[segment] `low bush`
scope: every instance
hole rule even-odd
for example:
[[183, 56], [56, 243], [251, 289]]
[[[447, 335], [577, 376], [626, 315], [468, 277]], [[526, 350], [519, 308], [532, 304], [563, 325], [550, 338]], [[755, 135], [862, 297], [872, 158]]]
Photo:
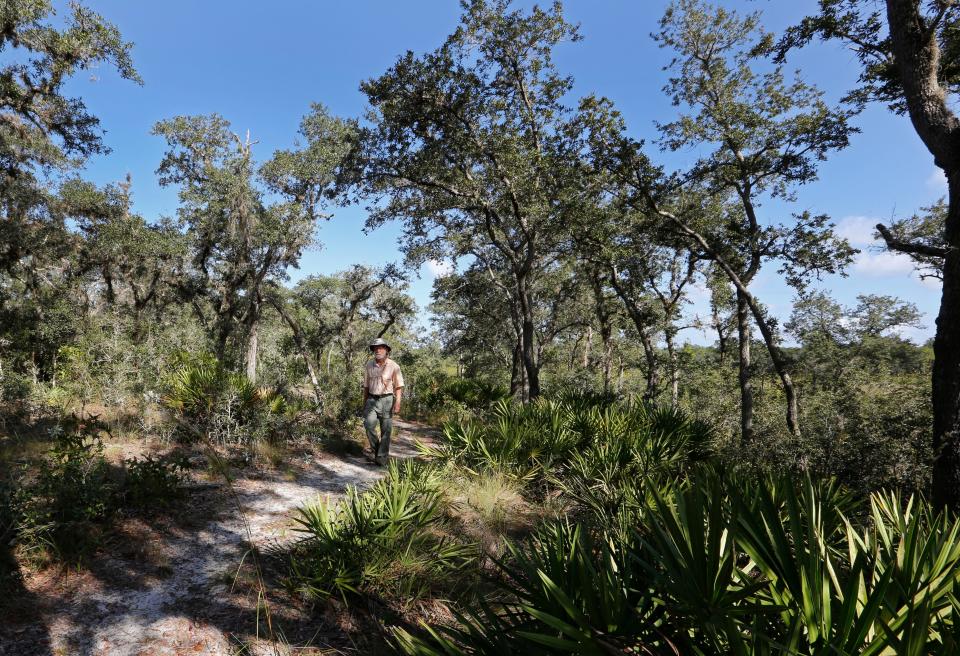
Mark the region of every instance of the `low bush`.
[[144, 511], [168, 509], [183, 498], [184, 491], [183, 486], [186, 461], [181, 459], [171, 461], [163, 458], [148, 456], [141, 459], [129, 459], [125, 461], [125, 473], [122, 490], [123, 505], [125, 509]]
[[34, 466], [21, 472], [16, 490], [10, 495], [6, 511], [0, 510], [0, 528], [22, 557], [35, 564], [59, 563], [81, 564], [95, 551], [114, 516], [123, 512], [148, 512], [168, 508], [182, 497], [183, 464], [154, 458], [127, 460], [123, 469], [112, 466], [103, 456], [103, 446], [94, 427], [81, 424], [72, 430], [54, 429], [55, 445]]
[[413, 600], [448, 582], [452, 575], [463, 570], [476, 556], [475, 549], [448, 536], [443, 532], [444, 506], [437, 470], [432, 467], [406, 462], [402, 464], [391, 463], [389, 475], [364, 492], [349, 488], [344, 500], [334, 503], [323, 499], [299, 509], [295, 518], [302, 537], [289, 555], [290, 585], [312, 599], [337, 595], [343, 598], [365, 592], [396, 599]]
[[228, 371], [210, 355], [193, 356], [183, 355], [166, 380], [162, 403], [176, 413], [184, 430], [180, 432], [181, 437], [189, 441], [203, 437], [221, 445], [254, 442], [260, 440], [276, 442], [292, 439], [302, 424], [310, 404], [306, 399], [285, 395], [276, 389], [256, 386], [242, 374]]
[[955, 654], [959, 646], [960, 519], [938, 513], [921, 500], [876, 493], [869, 498], [868, 514], [859, 513], [857, 503], [834, 483], [808, 480], [730, 478], [714, 467], [698, 468], [682, 483], [663, 490], [653, 484], [633, 531], [625, 537], [563, 520], [549, 525], [526, 544], [510, 546], [509, 557], [497, 561], [498, 601], [476, 601], [458, 613], [455, 626], [426, 627], [420, 636], [398, 629], [394, 644], [401, 653], [423, 656], [461, 654], [649, 653], [653, 654]]
[[452, 420], [456, 422], [489, 410], [501, 402], [509, 400], [510, 396], [509, 392], [505, 387], [479, 380], [441, 376], [429, 382], [424, 390], [414, 395], [411, 401], [414, 412], [418, 415], [441, 423]]
[[118, 490], [117, 482], [110, 474], [110, 466], [103, 456], [103, 447], [100, 440], [82, 431], [62, 431], [55, 434], [56, 442], [49, 454], [37, 463], [36, 471], [23, 482], [14, 499], [14, 508], [18, 515], [17, 540], [21, 550], [30, 560], [76, 563], [86, 559], [98, 545], [103, 522], [115, 511], [113, 502]]
[[[613, 476], [631, 476], [669, 468], [689, 457], [703, 457], [709, 450], [710, 428], [679, 410], [653, 408], [643, 404], [618, 404], [596, 403], [589, 398], [572, 397], [561, 401], [541, 399], [526, 405], [501, 401], [494, 407], [486, 421], [471, 420], [447, 425], [438, 446], [424, 448], [424, 453], [439, 462], [455, 464], [474, 472], [490, 469], [513, 475], [522, 480], [534, 480], [571, 467], [614, 467]], [[625, 469], [627, 461], [633, 464]]]

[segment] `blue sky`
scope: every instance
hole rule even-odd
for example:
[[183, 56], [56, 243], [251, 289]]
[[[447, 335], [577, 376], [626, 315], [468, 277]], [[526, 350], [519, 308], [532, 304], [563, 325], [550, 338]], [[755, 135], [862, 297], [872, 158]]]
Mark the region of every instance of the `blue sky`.
[[[273, 2], [168, 0], [164, 3], [91, 0], [90, 5], [118, 26], [126, 39], [134, 42], [133, 59], [145, 82], [141, 87], [122, 80], [112, 69], [93, 70], [71, 81], [69, 91], [82, 97], [102, 123], [112, 153], [89, 162], [85, 175], [101, 184], [133, 175], [135, 209], [149, 219], [176, 213], [176, 190], [159, 188], [153, 174], [163, 154], [163, 139], [149, 135], [154, 122], [177, 115], [219, 112], [240, 132], [250, 131], [261, 159], [293, 143], [298, 123], [312, 102], [321, 102], [341, 116], [358, 116], [365, 110], [360, 81], [381, 74], [406, 50], [421, 52], [436, 48], [455, 27], [461, 10], [455, 0], [320, 2], [305, 0], [277, 0]], [[905, 333], [920, 341], [932, 335], [940, 295], [938, 285], [918, 280], [905, 258], [873, 250], [870, 227], [879, 220], [908, 215], [944, 194], [946, 185], [907, 120], [874, 105], [856, 120], [862, 130], [849, 147], [822, 165], [818, 181], [800, 189], [794, 210], [830, 214], [853, 244], [865, 250], [844, 278], [832, 277], [821, 284], [844, 303], [853, 304], [858, 294], [893, 294], [916, 303], [925, 314], [926, 329]], [[581, 25], [582, 41], [561, 46], [555, 57], [559, 69], [574, 76], [577, 94], [597, 93], [612, 98], [636, 137], [655, 138], [654, 121], [670, 121], [675, 111], [661, 90], [667, 76], [661, 69], [669, 57], [649, 38], [666, 3], [661, 0], [568, 0], [564, 5], [568, 19]], [[380, 264], [401, 259], [395, 244], [401, 227], [392, 225], [365, 236], [362, 231], [365, 214], [360, 207], [334, 208], [335, 216], [318, 231], [323, 247], [307, 254], [292, 278], [341, 270], [354, 263]], [[836, 99], [855, 82], [858, 67], [852, 53], [830, 44], [813, 46], [793, 57], [787, 64]], [[730, 0], [720, 4], [746, 11], [763, 10], [767, 28], [776, 32], [815, 8], [814, 1], [783, 2]], [[780, 282], [772, 265], [755, 282], [753, 290], [778, 316], [788, 315], [793, 293]], [[410, 289], [421, 307], [427, 306], [435, 268], [424, 267]], [[690, 313], [705, 311], [705, 297], [695, 289]], [[670, 156], [669, 163], [681, 166], [693, 153]], [[704, 337], [689, 331], [686, 338], [703, 343]], [[773, 220], [778, 208], [763, 208]]]

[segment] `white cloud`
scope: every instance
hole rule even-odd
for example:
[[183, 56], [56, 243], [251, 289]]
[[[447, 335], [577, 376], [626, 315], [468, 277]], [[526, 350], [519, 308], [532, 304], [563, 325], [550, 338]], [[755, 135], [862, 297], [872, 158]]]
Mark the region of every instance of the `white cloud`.
[[835, 232], [839, 237], [847, 239], [851, 245], [858, 248], [873, 245], [876, 241], [873, 236], [874, 230], [874, 226], [879, 222], [877, 219], [865, 216], [849, 216], [841, 219], [836, 223]]
[[[866, 216], [848, 216], [838, 221], [836, 227], [837, 235], [847, 239], [852, 246], [861, 249], [852, 266], [853, 271], [872, 277], [900, 276], [914, 273], [915, 267], [911, 259], [905, 254], [887, 251], [882, 241], [874, 238], [874, 226], [882, 221]], [[913, 275], [917, 281], [927, 287], [939, 286], [939, 281], [921, 281], [919, 276]]]
[[942, 193], [946, 192], [948, 188], [948, 183], [943, 170], [938, 167], [935, 167], [926, 180], [926, 186], [931, 189], [935, 190]]
[[901, 253], [883, 252], [876, 253], [868, 252], [861, 252], [857, 257], [853, 266], [854, 270], [869, 276], [879, 277], [912, 273], [914, 268], [912, 260], [907, 256]]
[[452, 263], [441, 260], [430, 259], [426, 262], [426, 266], [431, 275], [435, 277], [443, 277], [453, 272], [454, 268]]

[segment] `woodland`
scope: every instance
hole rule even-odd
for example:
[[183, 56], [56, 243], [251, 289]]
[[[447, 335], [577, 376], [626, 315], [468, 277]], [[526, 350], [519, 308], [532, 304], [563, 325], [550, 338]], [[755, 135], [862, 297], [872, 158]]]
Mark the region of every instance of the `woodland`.
[[[960, 652], [960, 128], [955, 100], [960, 82], [960, 4], [954, 0], [817, 0], [802, 21], [777, 34], [766, 30], [763, 16], [700, 0], [674, 0], [650, 37], [672, 57], [663, 91], [676, 109], [653, 141], [638, 141], [611, 99], [579, 95], [552, 53], [587, 36], [565, 18], [562, 5], [520, 7], [507, 0], [463, 0], [459, 26], [428, 51], [399, 53], [391, 67], [359, 84], [368, 106], [363, 116], [336, 116], [318, 101], [302, 119], [293, 147], [267, 155], [219, 114], [172, 116], [151, 127], [166, 147], [155, 176], [179, 198], [172, 217], [142, 216], [134, 210], [134, 180], [99, 185], [83, 178], [84, 162], [110, 156], [101, 121], [64, 85], [94, 67], [110, 67], [131, 85], [143, 84], [122, 28], [81, 2], [0, 0], [0, 654], [140, 653], [497, 655], [502, 654], [955, 654]], [[817, 285], [824, 275], [848, 273], [858, 250], [803, 198], [824, 163], [849, 145], [861, 112], [875, 103], [909, 123], [948, 183], [941, 201], [874, 227], [886, 249], [910, 256], [918, 275], [939, 281], [942, 296], [933, 339], [919, 345], [903, 336], [922, 319], [912, 300], [866, 293], [845, 305]], [[364, 461], [360, 382], [371, 339], [388, 339], [405, 378], [399, 452], [385, 468]], [[364, 207], [367, 230], [401, 224], [403, 261], [382, 267], [360, 262], [334, 275], [289, 276], [343, 206]], [[839, 43], [854, 55], [860, 80], [836, 103], [789, 66], [798, 51]], [[189, 615], [192, 627], [215, 626], [225, 642], [163, 647], [160, 624]], [[456, 263], [433, 283], [428, 331], [408, 284], [427, 261]], [[788, 319], [777, 318], [755, 282], [761, 272], [781, 278], [795, 293]], [[256, 517], [252, 489], [282, 495], [295, 484], [292, 501], [267, 519]], [[710, 345], [685, 340], [692, 294], [707, 295], [709, 312], [695, 319]], [[133, 610], [103, 593], [171, 589]], [[218, 574], [190, 569], [184, 546], [218, 555]], [[215, 546], [233, 517], [238, 538], [220, 553]], [[689, 168], [673, 169], [670, 152], [697, 153]]]

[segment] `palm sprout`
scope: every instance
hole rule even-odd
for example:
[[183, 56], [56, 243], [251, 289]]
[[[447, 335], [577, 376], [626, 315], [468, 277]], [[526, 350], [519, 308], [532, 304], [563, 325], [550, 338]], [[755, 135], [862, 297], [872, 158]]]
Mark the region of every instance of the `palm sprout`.
[[650, 478], [637, 483], [636, 503], [644, 505], [627, 535], [600, 524], [552, 523], [526, 545], [510, 545], [509, 557], [499, 562], [499, 601], [481, 601], [460, 612], [457, 626], [429, 628], [418, 636], [398, 630], [396, 648], [406, 654], [574, 653], [579, 654], [953, 654], [957, 650], [960, 577], [960, 521], [933, 511], [925, 501], [877, 493], [870, 498], [869, 512], [862, 515], [852, 498], [831, 482], [736, 478], [723, 474], [717, 466], [700, 466], [663, 486]]
[[390, 589], [399, 597], [414, 598], [424, 593], [432, 580], [441, 579], [444, 574], [461, 569], [476, 557], [472, 548], [443, 537], [433, 529], [442, 521], [442, 497], [435, 469], [412, 463], [392, 464], [388, 476], [366, 491], [349, 488], [344, 500], [338, 503], [323, 499], [298, 509], [295, 519], [302, 537], [291, 554], [291, 584], [310, 597], [346, 596], [376, 587], [382, 591]]

